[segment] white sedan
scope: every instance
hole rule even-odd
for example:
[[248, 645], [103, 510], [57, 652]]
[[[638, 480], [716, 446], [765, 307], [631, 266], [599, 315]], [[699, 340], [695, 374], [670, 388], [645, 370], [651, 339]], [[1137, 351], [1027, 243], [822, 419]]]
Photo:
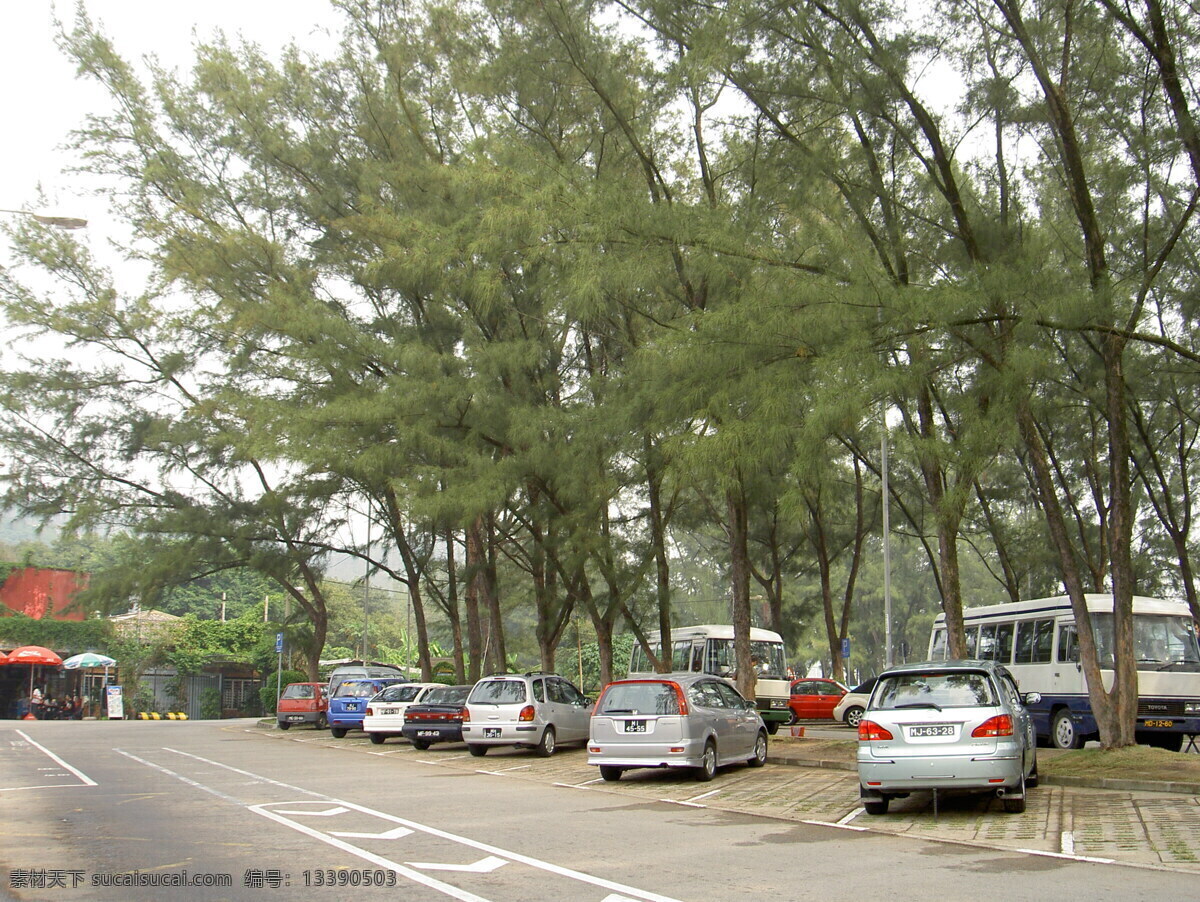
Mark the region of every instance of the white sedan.
[[387, 686], [369, 700], [362, 727], [374, 744], [380, 744], [391, 736], [401, 737], [405, 711], [409, 705], [421, 702], [430, 690], [443, 684], [410, 682]]

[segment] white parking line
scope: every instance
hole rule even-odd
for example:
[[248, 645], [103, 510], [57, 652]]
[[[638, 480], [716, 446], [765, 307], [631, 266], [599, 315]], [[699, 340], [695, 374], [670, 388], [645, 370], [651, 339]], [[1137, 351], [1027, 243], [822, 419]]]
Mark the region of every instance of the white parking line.
[[715, 789], [697, 796], [692, 797], [685, 801], [690, 803], [695, 802], [701, 799], [707, 798], [717, 794], [722, 790], [719, 789]]
[[[31, 738], [21, 730], [14, 731], [31, 745], [38, 749], [61, 767], [72, 774], [86, 786], [94, 786], [98, 785], [95, 781]], [[14, 789], [18, 789], [22, 787], [14, 787]]]
[[[263, 782], [286, 788], [417, 831], [556, 875], [611, 891], [638, 902], [679, 902], [673, 898], [554, 864], [519, 853], [506, 850], [456, 834], [288, 784], [193, 754], [164, 747], [164, 751], [172, 752], [217, 767], [257, 779]], [[307, 826], [285, 818], [262, 805], [248, 805], [237, 801], [240, 806], [370, 861], [376, 861], [407, 876], [410, 872], [408, 868], [379, 857]], [[221, 792], [182, 777], [158, 765], [142, 762], [213, 794], [228, 798]], [[437, 882], [423, 875], [417, 875], [426, 886]], [[477, 896], [466, 894], [455, 898], [481, 900]], [[460, 892], [457, 888], [447, 887], [451, 895]]]

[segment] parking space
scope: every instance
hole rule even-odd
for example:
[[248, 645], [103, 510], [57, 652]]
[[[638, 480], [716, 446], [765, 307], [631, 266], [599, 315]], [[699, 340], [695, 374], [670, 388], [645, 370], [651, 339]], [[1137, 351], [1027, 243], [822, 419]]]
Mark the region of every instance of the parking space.
[[[696, 782], [689, 773], [664, 770], [632, 770], [615, 783], [603, 782], [581, 748], [563, 748], [546, 760], [526, 751], [497, 748], [481, 759], [470, 756], [463, 745], [446, 745], [419, 752], [401, 741], [373, 747], [364, 737], [354, 734], [342, 740], [303, 738], [361, 754], [380, 754], [433, 766], [558, 785], [568, 789], [619, 794], [645, 802], [698, 806], [854, 830], [866, 830], [1057, 856], [1110, 861], [1200, 873], [1200, 797], [1045, 785], [1029, 792], [1027, 810], [1022, 814], [1005, 813], [997, 800], [973, 796], [940, 796], [924, 792], [893, 802], [888, 815], [867, 816], [859, 805], [857, 775], [851, 771], [769, 764], [760, 770], [737, 766], [723, 769], [712, 783]], [[277, 731], [269, 731], [276, 738], [292, 738]]]

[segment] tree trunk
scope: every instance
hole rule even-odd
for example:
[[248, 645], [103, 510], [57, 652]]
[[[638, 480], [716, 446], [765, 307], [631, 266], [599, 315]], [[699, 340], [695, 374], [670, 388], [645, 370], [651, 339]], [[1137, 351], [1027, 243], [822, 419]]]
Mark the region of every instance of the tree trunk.
[[481, 678], [484, 654], [483, 631], [480, 619], [480, 596], [485, 595], [486, 567], [482, 523], [482, 516], [476, 516], [466, 530], [466, 571], [468, 580], [465, 607], [467, 623], [468, 663], [467, 682], [473, 684]]
[[[748, 506], [741, 490], [731, 490], [727, 492], [727, 531], [730, 553], [731, 590], [733, 603], [732, 617], [737, 687], [746, 698], [754, 700], [756, 696], [757, 673], [751, 662], [751, 646], [750, 631], [752, 626], [749, 594], [750, 574], [748, 547]], [[669, 656], [664, 651], [664, 658]]]

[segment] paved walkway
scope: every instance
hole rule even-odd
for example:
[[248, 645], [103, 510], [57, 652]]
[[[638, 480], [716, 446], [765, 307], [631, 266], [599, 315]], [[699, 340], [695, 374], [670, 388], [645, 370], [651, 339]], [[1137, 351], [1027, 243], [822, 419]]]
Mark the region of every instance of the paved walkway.
[[[267, 728], [261, 734], [279, 740], [321, 744], [354, 753], [399, 758], [428, 765], [548, 783], [579, 790], [615, 793], [649, 801], [711, 808], [852, 830], [868, 830], [1038, 854], [1097, 860], [1200, 874], [1200, 787], [1189, 792], [1102, 788], [1046, 782], [1029, 792], [1025, 814], [1007, 814], [996, 799], [978, 796], [939, 797], [924, 792], [893, 801], [887, 816], [866, 816], [859, 801], [852, 742], [830, 755], [830, 743], [808, 743], [781, 738], [773, 742], [766, 768], [726, 767], [711, 784], [695, 782], [688, 773], [668, 770], [633, 770], [616, 783], [604, 783], [582, 749], [560, 748], [552, 758], [542, 759], [528, 752], [497, 748], [483, 758], [470, 757], [463, 745], [435, 746], [423, 753], [396, 739], [375, 747], [359, 732], [337, 741], [327, 733], [305, 730], [279, 731]], [[809, 749], [823, 747], [822, 755], [811, 755]]]

